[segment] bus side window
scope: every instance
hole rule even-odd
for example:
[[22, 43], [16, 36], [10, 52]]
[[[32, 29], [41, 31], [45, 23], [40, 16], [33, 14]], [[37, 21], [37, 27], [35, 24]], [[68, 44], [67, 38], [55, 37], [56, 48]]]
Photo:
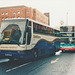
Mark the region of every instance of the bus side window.
[[24, 33], [24, 37], [23, 44], [25, 44], [26, 40], [26, 30]]
[[40, 25], [38, 23], [37, 28], [37, 32], [40, 33]]
[[72, 33], [72, 37], [74, 37], [74, 33]]
[[33, 23], [33, 32], [36, 33], [37, 33], [37, 29], [38, 31], [37, 26], [39, 26], [35, 23]]
[[27, 39], [27, 45], [29, 45], [31, 40], [31, 28], [29, 27]]
[[33, 22], [33, 32], [35, 32], [35, 24]]
[[29, 26], [31, 26], [31, 21], [29, 21]]

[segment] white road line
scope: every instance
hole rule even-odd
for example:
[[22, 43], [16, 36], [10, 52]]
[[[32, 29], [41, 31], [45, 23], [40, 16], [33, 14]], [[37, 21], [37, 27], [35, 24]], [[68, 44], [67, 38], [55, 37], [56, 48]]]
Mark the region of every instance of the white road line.
[[51, 64], [58, 62], [59, 58], [56, 59], [51, 61]]
[[6, 72], [8, 72], [16, 69], [24, 66], [31, 63], [31, 62], [27, 63], [26, 63], [16, 67], [6, 70]]
[[0, 59], [0, 63], [7, 62], [10, 60], [8, 59]]
[[60, 55], [62, 51], [61, 50], [58, 52], [56, 52], [56, 55]]

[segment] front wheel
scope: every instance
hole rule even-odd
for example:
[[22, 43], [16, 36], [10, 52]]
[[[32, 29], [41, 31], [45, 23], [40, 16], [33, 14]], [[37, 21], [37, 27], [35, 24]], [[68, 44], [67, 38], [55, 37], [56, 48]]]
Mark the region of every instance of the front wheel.
[[34, 58], [37, 58], [38, 56], [38, 54], [36, 50], [34, 53]]
[[34, 59], [36, 59], [38, 58], [38, 49], [35, 49], [34, 53], [33, 51]]

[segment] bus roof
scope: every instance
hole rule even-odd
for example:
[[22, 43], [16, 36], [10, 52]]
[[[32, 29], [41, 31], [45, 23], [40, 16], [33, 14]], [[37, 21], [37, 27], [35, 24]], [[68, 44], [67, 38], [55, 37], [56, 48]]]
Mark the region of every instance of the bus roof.
[[64, 26], [69, 27], [71, 27], [69, 26], [75, 27], [74, 25], [64, 25], [59, 27], [66, 27]]
[[49, 26], [51, 25], [44, 24], [40, 22], [27, 18], [10, 18], [8, 19], [4, 19], [7, 20], [16, 20], [20, 19], [18, 20], [22, 19], [25, 20], [23, 19], [28, 19], [29, 21], [33, 21], [34, 22], [42, 25], [53, 29], [60, 31], [61, 30], [51, 27]]

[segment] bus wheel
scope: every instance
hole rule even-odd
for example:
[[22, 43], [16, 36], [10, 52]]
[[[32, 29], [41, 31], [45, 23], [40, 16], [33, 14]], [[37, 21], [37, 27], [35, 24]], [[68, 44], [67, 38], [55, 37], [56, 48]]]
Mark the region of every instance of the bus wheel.
[[38, 49], [35, 49], [34, 53], [33, 54], [35, 59], [38, 58]]

